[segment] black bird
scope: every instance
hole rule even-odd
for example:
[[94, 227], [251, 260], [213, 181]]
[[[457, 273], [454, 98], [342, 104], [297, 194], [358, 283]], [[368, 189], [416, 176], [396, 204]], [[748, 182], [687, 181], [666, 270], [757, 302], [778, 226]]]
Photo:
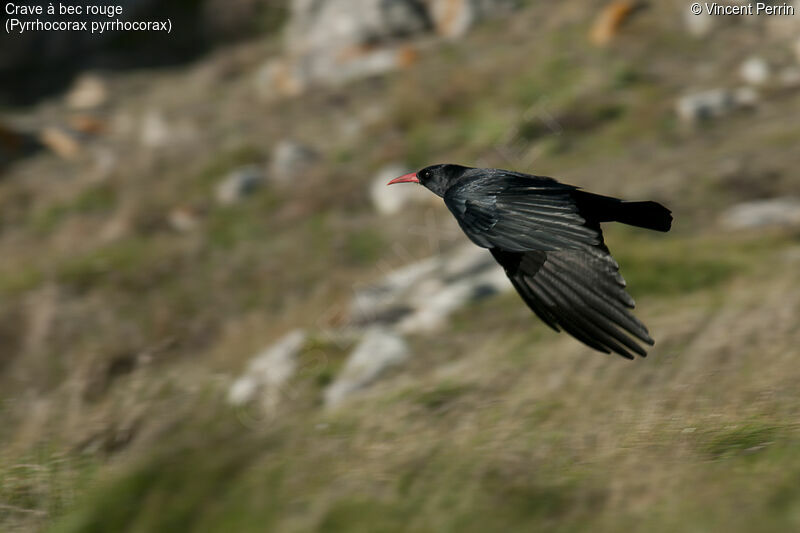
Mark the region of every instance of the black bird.
[[600, 223], [614, 221], [663, 232], [669, 231], [672, 220], [671, 211], [654, 201], [628, 202], [583, 191], [550, 178], [491, 168], [473, 168], [450, 164], [438, 164], [394, 179], [388, 183], [417, 182], [441, 197], [468, 237], [477, 245], [488, 249], [503, 268], [518, 293], [536, 315], [555, 331], [562, 329], [590, 347], [605, 353], [613, 352], [633, 360], [633, 353], [644, 357], [647, 353], [637, 340], [650, 345], [655, 344], [646, 328], [630, 311], [635, 302], [624, 290], [626, 284], [619, 272], [619, 267], [604, 243]]

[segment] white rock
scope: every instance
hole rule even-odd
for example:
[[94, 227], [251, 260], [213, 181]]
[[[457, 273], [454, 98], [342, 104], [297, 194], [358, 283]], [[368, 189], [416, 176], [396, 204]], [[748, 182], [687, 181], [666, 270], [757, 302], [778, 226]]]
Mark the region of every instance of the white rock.
[[768, 64], [763, 58], [757, 57], [751, 57], [741, 64], [739, 73], [742, 79], [747, 83], [753, 85], [762, 85], [767, 82], [770, 74], [770, 69]]
[[301, 330], [294, 330], [283, 337], [270, 347], [260, 353], [249, 362], [246, 371], [233, 383], [228, 392], [228, 401], [230, 405], [241, 406], [253, 402], [261, 395], [262, 405], [270, 410], [276, 407], [280, 400], [281, 389], [295, 373], [297, 366], [297, 357], [306, 340], [306, 333]]
[[373, 205], [378, 213], [386, 215], [396, 214], [409, 205], [426, 203], [430, 201], [433, 195], [426, 188], [413, 184], [409, 184], [387, 187], [387, 183], [392, 179], [411, 172], [408, 168], [398, 165], [390, 165], [381, 169], [376, 175], [371, 185], [370, 192]]
[[709, 118], [721, 116], [731, 110], [734, 106], [733, 98], [731, 92], [725, 89], [715, 89], [693, 94], [682, 97], [677, 101], [676, 110], [679, 117], [685, 121], [692, 123], [701, 121]]
[[170, 144], [172, 133], [165, 119], [161, 113], [157, 111], [150, 111], [145, 114], [142, 122], [140, 139], [143, 146], [151, 148], [158, 148]]
[[271, 179], [282, 182], [289, 182], [297, 178], [304, 172], [311, 168], [315, 162], [319, 160], [319, 156], [315, 150], [303, 144], [290, 140], [283, 140], [277, 144], [273, 151], [270, 166], [269, 175]]
[[287, 48], [292, 55], [303, 55], [336, 50], [340, 51], [360, 45], [369, 44], [419, 32], [427, 28], [427, 17], [419, 3], [413, 0], [328, 0], [321, 2], [314, 0], [292, 0], [290, 8], [290, 17], [287, 27]]
[[350, 355], [341, 371], [334, 381], [326, 390], [324, 394], [326, 407], [336, 407], [345, 399], [354, 393], [367, 387], [381, 377], [387, 370], [404, 362], [409, 356], [409, 348], [404, 338], [390, 330], [379, 327], [372, 327], [367, 330], [361, 341]]
[[399, 330], [406, 333], [432, 330], [441, 326], [452, 313], [470, 302], [489, 294], [509, 290], [511, 286], [502, 269], [486, 250], [467, 243], [444, 256], [436, 256], [407, 266], [390, 273], [380, 283], [357, 291], [351, 304], [351, 315], [356, 323], [367, 324], [373, 323], [392, 324]]
[[415, 49], [399, 41], [435, 29], [442, 35], [453, 36], [463, 35], [477, 20], [509, 12], [516, 6], [516, 0], [293, 0], [290, 5], [290, 15], [286, 33], [287, 60], [282, 63], [272, 63], [258, 74], [260, 93], [297, 94], [305, 89], [309, 83], [340, 84], [350, 80], [379, 74], [413, 63], [418, 55]]
[[430, 258], [406, 266], [391, 272], [379, 283], [356, 290], [350, 306], [350, 319], [359, 324], [387, 321], [393, 315], [392, 310], [399, 310], [403, 312], [401, 300], [414, 283], [433, 272], [441, 265], [437, 258]]
[[745, 229], [769, 226], [793, 226], [800, 225], [800, 199], [788, 197], [770, 199], [747, 202], [736, 205], [724, 212], [721, 218], [722, 225], [729, 229]]
[[264, 176], [260, 168], [255, 165], [250, 165], [233, 170], [217, 185], [216, 192], [216, 199], [222, 205], [231, 205], [240, 201], [251, 194], [260, 186], [263, 181]]
[[93, 109], [101, 106], [108, 100], [108, 91], [105, 83], [103, 79], [96, 75], [90, 74], [86, 74], [79, 77], [68, 92], [66, 96], [66, 103], [69, 108], [77, 110], [84, 110]]
[[721, 117], [738, 108], [755, 106], [759, 100], [759, 94], [753, 87], [745, 86], [732, 90], [719, 88], [686, 95], [678, 99], [676, 103], [676, 113], [682, 120], [688, 123], [696, 123], [708, 119]]
[[689, 8], [689, 4], [686, 4], [685, 15], [685, 21], [688, 32], [693, 36], [699, 38], [705, 37], [712, 31], [716, 17], [708, 14], [705, 10], [698, 15], [694, 15]]
[[438, 276], [429, 276], [413, 285], [403, 303], [412, 311], [402, 317], [397, 326], [398, 330], [407, 333], [430, 331], [440, 328], [452, 313], [471, 302], [488, 295], [508, 290], [512, 287], [503, 270], [486, 250], [469, 244], [458, 249], [440, 262], [440, 268], [435, 272]]

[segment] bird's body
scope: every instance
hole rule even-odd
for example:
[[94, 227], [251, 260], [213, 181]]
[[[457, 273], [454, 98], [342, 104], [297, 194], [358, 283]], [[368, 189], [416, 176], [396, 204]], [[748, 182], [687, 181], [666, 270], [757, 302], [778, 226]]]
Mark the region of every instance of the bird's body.
[[600, 222], [615, 221], [659, 231], [669, 231], [672, 219], [670, 211], [655, 202], [624, 202], [618, 199], [589, 193], [550, 178], [497, 169], [468, 168], [457, 165], [435, 165], [396, 179], [389, 183], [418, 182], [442, 198], [464, 232], [476, 245], [488, 249], [505, 271], [516, 290], [535, 314], [556, 331], [563, 330], [594, 349], [607, 353], [613, 352], [632, 359], [634, 354], [647, 355], [640, 343], [655, 344], [644, 325], [632, 315], [633, 300], [625, 291], [625, 282], [603, 239]]

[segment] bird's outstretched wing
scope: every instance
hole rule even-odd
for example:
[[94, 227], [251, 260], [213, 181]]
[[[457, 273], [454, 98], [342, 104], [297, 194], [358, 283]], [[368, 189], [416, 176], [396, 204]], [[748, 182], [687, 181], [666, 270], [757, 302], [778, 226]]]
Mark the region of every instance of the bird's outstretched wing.
[[468, 237], [478, 246], [513, 251], [580, 249], [587, 245], [598, 245], [603, 241], [598, 228], [587, 226], [572, 195], [576, 188], [568, 185], [561, 184], [549, 178], [503, 173], [479, 177], [465, 181], [448, 189], [444, 195], [444, 201]]
[[464, 231], [475, 244], [490, 249], [495, 258], [504, 268], [513, 285], [527, 304], [544, 322], [557, 331], [562, 329], [594, 349], [607, 353], [614, 352], [631, 359], [636, 355], [647, 356], [640, 343], [654, 344], [644, 325], [631, 314], [635, 302], [625, 291], [625, 282], [620, 274], [618, 265], [605, 246], [598, 220], [587, 220], [575, 199], [575, 187], [559, 183], [549, 178], [523, 175], [502, 171], [465, 180], [445, 191], [444, 200]]
[[625, 282], [619, 273], [617, 264], [603, 245], [593, 248], [547, 251], [510, 252], [496, 248], [491, 248], [491, 253], [504, 268], [514, 287], [535, 314], [556, 331], [564, 330], [588, 346], [605, 353], [613, 352], [633, 360], [634, 353], [644, 357], [646, 353], [637, 340], [650, 345], [654, 344], [645, 326], [629, 312], [634, 306], [633, 300], [624, 290]]

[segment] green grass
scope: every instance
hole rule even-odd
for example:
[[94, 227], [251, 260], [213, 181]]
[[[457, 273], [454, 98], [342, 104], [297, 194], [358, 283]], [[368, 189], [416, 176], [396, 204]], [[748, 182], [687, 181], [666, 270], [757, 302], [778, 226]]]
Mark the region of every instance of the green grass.
[[45, 278], [41, 272], [34, 268], [27, 268], [23, 269], [13, 270], [6, 272], [0, 272], [0, 296], [8, 298], [17, 296], [34, 289], [41, 284]]
[[382, 255], [387, 247], [383, 237], [380, 232], [373, 229], [365, 228], [356, 230], [348, 234], [345, 243], [345, 253], [347, 261], [356, 265], [370, 265], [375, 263]]
[[7, 514], [8, 518], [36, 517], [41, 523], [45, 523], [62, 514], [73, 505], [77, 495], [88, 487], [90, 480], [94, 478], [100, 465], [98, 460], [90, 456], [73, 455], [55, 451], [56, 446], [52, 444], [39, 444], [13, 460], [9, 457], [0, 456], [0, 515]]
[[420, 392], [416, 400], [421, 406], [430, 411], [440, 411], [445, 409], [450, 405], [458, 400], [462, 396], [470, 391], [471, 387], [467, 385], [457, 383], [445, 382], [439, 384], [432, 388]]
[[718, 431], [708, 432], [705, 436], [702, 449], [711, 459], [724, 459], [744, 454], [757, 452], [762, 448], [771, 444], [780, 437], [782, 428], [775, 425], [751, 422], [743, 425], [726, 428]]
[[109, 213], [117, 206], [117, 192], [113, 185], [108, 183], [102, 183], [87, 188], [70, 201], [51, 205], [45, 208], [33, 212], [30, 218], [30, 225], [35, 232], [41, 234], [47, 234], [51, 232], [69, 216], [77, 214]]
[[[783, 253], [798, 246], [797, 232], [724, 234], [713, 221], [728, 203], [760, 191], [790, 191], [796, 124], [768, 112], [793, 102], [787, 95], [742, 120], [719, 121], [698, 132], [682, 130], [671, 109], [676, 97], [693, 83], [695, 53], [710, 45], [669, 29], [599, 50], [586, 44], [593, 11], [525, 1], [530, 9], [475, 29], [467, 38], [424, 47], [418, 64], [393, 74], [276, 103], [251, 101], [250, 51], [222, 65], [219, 83], [203, 69], [145, 74], [159, 90], [130, 96], [122, 73], [113, 104], [123, 116], [155, 102], [167, 116], [198, 125], [197, 146], [178, 142], [149, 159], [121, 144], [113, 180], [80, 188], [66, 199], [44, 179], [65, 164], [48, 155], [1, 182], [0, 247], [11, 264], [0, 269], [0, 295], [5, 301], [3, 386], [0, 491], [1, 530], [73, 532], [450, 531], [792, 531], [800, 529], [800, 451], [798, 429], [775, 414], [797, 413], [796, 334], [774, 332], [796, 322], [796, 270]], [[651, 191], [676, 210], [676, 228], [667, 235], [609, 225], [605, 238], [642, 310], [658, 344], [648, 359], [630, 363], [596, 353], [539, 322], [513, 291], [469, 304], [437, 332], [408, 335], [413, 357], [363, 396], [335, 412], [322, 407], [324, 390], [335, 378], [358, 339], [338, 339], [323, 333], [346, 322], [352, 287], [380, 277], [385, 269], [428, 256], [425, 240], [398, 230], [420, 213], [418, 209], [380, 218], [367, 205], [369, 174], [390, 161], [417, 167], [440, 161], [486, 162], [559, 176], [580, 173], [588, 190], [597, 182], [616, 190]], [[277, 412], [223, 407], [227, 387], [257, 349], [297, 326], [310, 331]], [[214, 188], [232, 169], [266, 162], [271, 145], [288, 135], [317, 146], [328, 159], [290, 187], [263, 187], [234, 206], [217, 206]], [[778, 173], [784, 188], [744, 187], [734, 192], [717, 167], [732, 153]], [[96, 224], [117, 215], [123, 197], [134, 218], [132, 234], [111, 242], [68, 222]], [[129, 442], [78, 455], [87, 439], [104, 438], [130, 419], [136, 420]], [[172, 207], [196, 208], [200, 224], [191, 232], [175, 232], [164, 222]], [[54, 303], [25, 298], [44, 282], [59, 285]], [[190, 82], [198, 71], [204, 81], [170, 100], [166, 85]], [[341, 135], [339, 114], [363, 123], [363, 133]], [[262, 13], [266, 28], [286, 13], [275, 6]], [[41, 162], [44, 186], [28, 178]], [[656, 181], [664, 170], [669, 189]], [[116, 135], [103, 140], [116, 149]], [[83, 160], [68, 163], [82, 172]]]
[[139, 290], [151, 287], [172, 274], [169, 264], [170, 258], [151, 241], [140, 238], [129, 238], [106, 245], [79, 256], [66, 258], [55, 267], [54, 274], [56, 282], [79, 292], [86, 291], [97, 286], [110, 284], [130, 290]]

